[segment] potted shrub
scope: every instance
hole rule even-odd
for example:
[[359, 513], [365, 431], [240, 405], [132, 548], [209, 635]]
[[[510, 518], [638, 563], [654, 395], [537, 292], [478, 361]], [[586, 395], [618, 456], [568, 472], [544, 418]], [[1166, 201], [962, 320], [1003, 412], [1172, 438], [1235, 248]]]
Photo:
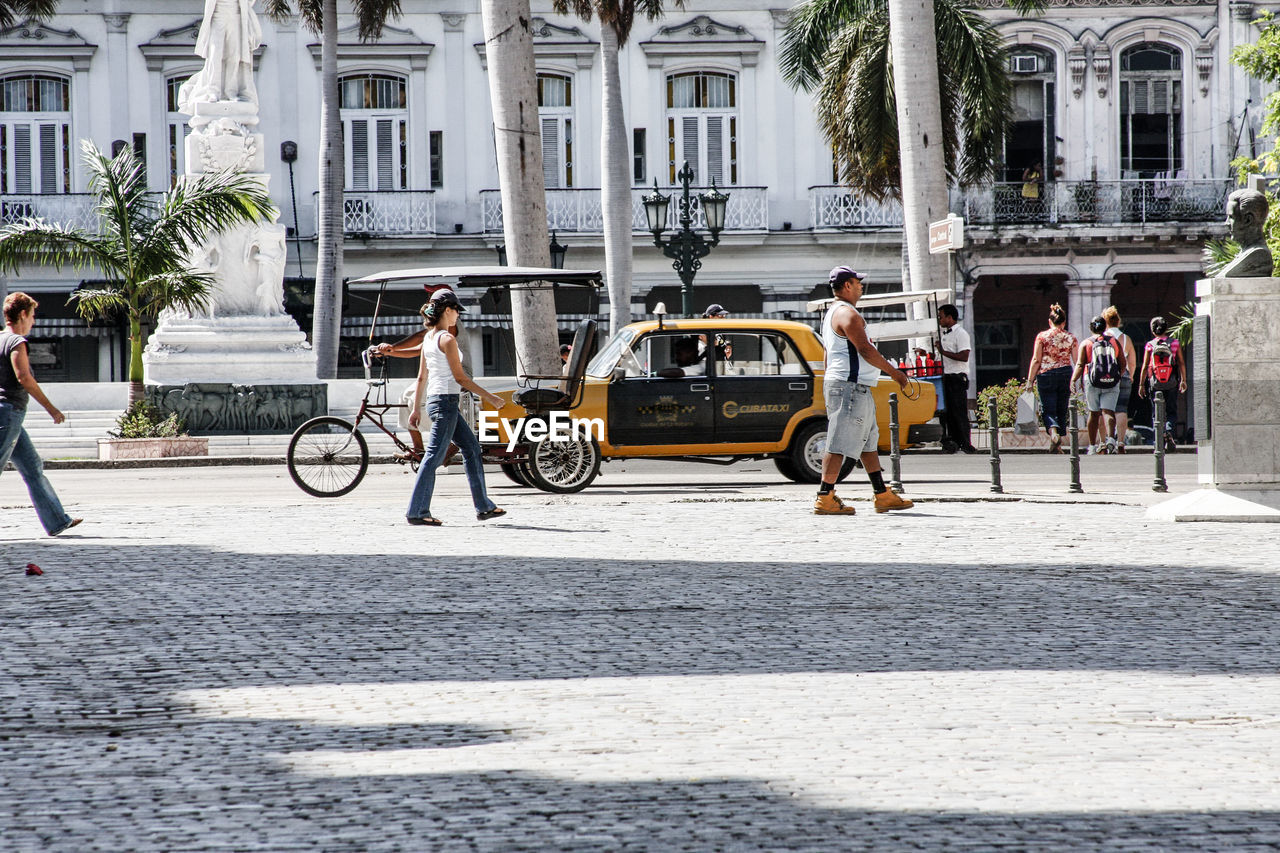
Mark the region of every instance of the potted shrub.
[[109, 433], [110, 438], [98, 440], [99, 459], [106, 460], [208, 456], [208, 438], [189, 436], [182, 420], [175, 414], [165, 415], [142, 399], [134, 402], [117, 420], [117, 429]]
[[[1017, 411], [1017, 401], [1025, 385], [1020, 379], [1012, 378], [1003, 385], [993, 385], [979, 391], [977, 395], [973, 440], [974, 445], [982, 449], [990, 449], [990, 427], [988, 419], [989, 400], [993, 397], [997, 400], [997, 415], [1000, 447], [1010, 449], [1048, 449], [1048, 435], [1041, 429], [1034, 435], [1017, 435], [1013, 429]], [[1085, 421], [1083, 398], [1078, 396], [1072, 400], [1078, 411], [1078, 428], [1083, 433]]]

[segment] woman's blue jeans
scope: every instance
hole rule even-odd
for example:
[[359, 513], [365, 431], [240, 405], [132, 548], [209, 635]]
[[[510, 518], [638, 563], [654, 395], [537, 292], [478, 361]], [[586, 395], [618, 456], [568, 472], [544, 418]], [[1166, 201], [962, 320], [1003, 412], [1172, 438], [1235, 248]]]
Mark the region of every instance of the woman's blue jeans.
[[50, 482], [44, 474], [42, 461], [23, 426], [25, 410], [15, 409], [10, 403], [0, 402], [0, 473], [8, 462], [12, 461], [25, 482], [42, 526], [48, 534], [53, 535], [67, 528], [72, 520], [63, 508]]
[[1069, 365], [1037, 373], [1036, 379], [1037, 386], [1042, 406], [1045, 430], [1057, 429], [1060, 435], [1066, 436], [1069, 428], [1068, 413], [1070, 377], [1073, 370]]
[[446, 457], [451, 441], [460, 448], [475, 508], [478, 513], [494, 509], [496, 505], [487, 497], [481, 457], [481, 447], [469, 424], [461, 420], [459, 408], [459, 395], [430, 395], [427, 402], [427, 414], [432, 419], [423, 461], [420, 466], [406, 515], [411, 519], [430, 515], [430, 504], [434, 489], [437, 470]]

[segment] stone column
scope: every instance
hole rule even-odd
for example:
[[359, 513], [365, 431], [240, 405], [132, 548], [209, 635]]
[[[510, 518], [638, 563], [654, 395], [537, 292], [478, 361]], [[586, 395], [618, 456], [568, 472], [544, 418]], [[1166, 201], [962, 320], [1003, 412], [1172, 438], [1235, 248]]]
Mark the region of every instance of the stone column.
[[1196, 362], [1196, 387], [1191, 391], [1205, 409], [1197, 413], [1199, 480], [1204, 488], [1153, 507], [1147, 517], [1159, 520], [1192, 521], [1280, 521], [1280, 339], [1274, 332], [1280, 325], [1280, 278], [1210, 278], [1197, 282], [1196, 340], [1192, 356]]
[[1082, 341], [1090, 336], [1089, 323], [1092, 318], [1101, 314], [1102, 310], [1111, 304], [1111, 291], [1115, 284], [1115, 279], [1077, 279], [1065, 281], [1067, 296], [1068, 330]]

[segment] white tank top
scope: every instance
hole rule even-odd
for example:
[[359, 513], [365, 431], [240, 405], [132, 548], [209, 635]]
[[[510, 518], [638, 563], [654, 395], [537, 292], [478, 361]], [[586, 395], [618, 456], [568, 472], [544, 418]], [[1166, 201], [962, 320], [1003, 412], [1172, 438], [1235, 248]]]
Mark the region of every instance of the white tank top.
[[874, 386], [879, 382], [881, 373], [880, 369], [861, 359], [854, 345], [833, 326], [833, 319], [840, 302], [835, 302], [829, 309], [824, 317], [822, 338], [826, 353], [826, 362], [825, 377], [830, 379], [853, 380], [859, 385]]
[[[461, 389], [454, 376], [446, 354], [440, 349], [439, 338], [446, 331], [442, 329], [429, 331], [422, 341], [422, 356], [425, 360], [428, 371], [426, 390], [427, 396], [460, 394]], [[458, 353], [459, 361], [463, 360], [463, 353], [459, 347]]]

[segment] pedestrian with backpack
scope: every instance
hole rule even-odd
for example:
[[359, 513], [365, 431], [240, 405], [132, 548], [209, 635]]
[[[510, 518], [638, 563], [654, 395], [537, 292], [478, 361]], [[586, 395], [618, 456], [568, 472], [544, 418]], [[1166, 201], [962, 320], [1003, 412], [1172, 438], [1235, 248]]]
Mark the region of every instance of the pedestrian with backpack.
[[1108, 328], [1106, 333], [1120, 343], [1124, 354], [1124, 371], [1119, 386], [1119, 393], [1116, 405], [1116, 453], [1125, 453], [1129, 418], [1128, 414], [1132, 384], [1137, 366], [1136, 352], [1131, 339], [1121, 329], [1123, 322], [1116, 306], [1110, 306], [1103, 311], [1101, 316], [1107, 321]]
[[1165, 404], [1165, 443], [1168, 450], [1177, 449], [1173, 434], [1177, 418], [1178, 395], [1186, 391], [1186, 369], [1179, 342], [1169, 336], [1167, 322], [1162, 316], [1155, 316], [1150, 322], [1150, 329], [1154, 337], [1146, 344], [1139, 379], [1139, 395], [1145, 399], [1149, 394], [1153, 401], [1155, 392], [1163, 392]]
[[1123, 350], [1116, 339], [1106, 334], [1108, 322], [1100, 316], [1095, 316], [1090, 323], [1091, 338], [1081, 346], [1070, 384], [1072, 392], [1076, 392], [1082, 377], [1089, 417], [1087, 424], [1089, 443], [1088, 454], [1116, 453], [1116, 444], [1114, 436], [1115, 414], [1125, 362]]

